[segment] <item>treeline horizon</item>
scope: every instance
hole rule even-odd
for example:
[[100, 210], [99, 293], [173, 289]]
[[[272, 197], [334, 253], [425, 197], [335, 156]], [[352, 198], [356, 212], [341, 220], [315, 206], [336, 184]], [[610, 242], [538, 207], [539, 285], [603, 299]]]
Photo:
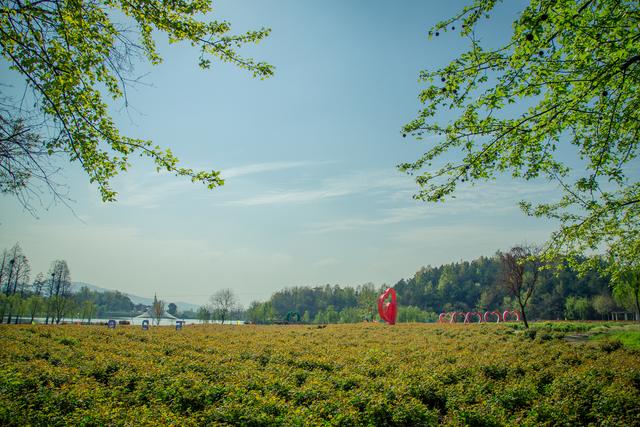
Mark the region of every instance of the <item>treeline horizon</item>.
[[[44, 323], [59, 323], [67, 319], [90, 322], [97, 317], [127, 317], [144, 312], [149, 306], [142, 304], [134, 304], [128, 296], [119, 291], [97, 292], [85, 286], [73, 291], [70, 269], [66, 261], [59, 259], [54, 261], [46, 274], [40, 272], [31, 280], [32, 265], [18, 242], [9, 249], [4, 249], [0, 255], [0, 323], [30, 323], [37, 319], [44, 319]], [[169, 303], [167, 313], [176, 314], [177, 306]]]
[[[412, 277], [401, 279], [391, 286], [369, 283], [355, 287], [334, 285], [289, 287], [276, 292], [265, 302], [253, 301], [245, 313], [246, 319], [256, 323], [266, 323], [285, 320], [294, 313], [299, 314], [301, 321], [312, 323], [345, 323], [378, 320], [376, 301], [381, 292], [388, 287], [396, 289], [398, 305], [398, 322], [435, 322], [441, 312], [464, 311], [488, 311], [519, 310], [516, 301], [501, 280], [502, 267], [498, 251], [493, 257], [481, 256], [471, 261], [461, 261], [435, 266], [422, 267]], [[609, 277], [603, 273], [604, 268], [594, 268], [580, 273], [566, 260], [561, 260], [551, 268], [541, 271], [535, 291], [527, 307], [527, 316], [532, 320], [609, 320], [614, 312], [632, 314], [636, 311], [632, 299], [624, 295], [613, 295]]]
[[[20, 246], [16, 244], [2, 253], [0, 260], [0, 322], [13, 323], [28, 322], [40, 317], [55, 323], [69, 317], [89, 321], [93, 318], [136, 316], [151, 306], [141, 304], [134, 304], [127, 295], [119, 291], [96, 291], [83, 287], [73, 293], [69, 268], [64, 260], [54, 261], [47, 275], [39, 273], [32, 282], [30, 263]], [[461, 261], [435, 266], [422, 267], [412, 277], [401, 279], [391, 286], [396, 289], [398, 301], [398, 322], [435, 322], [441, 312], [462, 311], [498, 311], [518, 309], [515, 299], [502, 282], [500, 252], [491, 257], [481, 256], [471, 261]], [[202, 305], [199, 310], [178, 311], [176, 304], [167, 302], [167, 312], [177, 317], [196, 319], [203, 321], [230, 319], [245, 320], [255, 323], [297, 322], [312, 323], [349, 323], [379, 320], [376, 307], [377, 297], [390, 285], [367, 283], [356, 287], [335, 285], [289, 287], [275, 292], [267, 301], [254, 301], [245, 309], [237, 304], [231, 288], [224, 309], [218, 309], [211, 305]], [[552, 267], [541, 271], [535, 290], [527, 307], [527, 316], [532, 320], [604, 320], [612, 318], [611, 312], [636, 313], [632, 298], [619, 293], [614, 294], [605, 268], [594, 268], [580, 273], [566, 260], [561, 260]]]

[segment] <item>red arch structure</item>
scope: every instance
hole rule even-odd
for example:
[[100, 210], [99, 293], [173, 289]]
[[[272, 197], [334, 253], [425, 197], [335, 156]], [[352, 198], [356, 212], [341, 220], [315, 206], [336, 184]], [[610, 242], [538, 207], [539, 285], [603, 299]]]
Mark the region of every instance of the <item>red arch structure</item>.
[[457, 323], [456, 320], [456, 319], [459, 315], [461, 318], [462, 316], [463, 322], [466, 315], [466, 313], [462, 312], [452, 312], [451, 315], [450, 322], [448, 323]]
[[[388, 288], [379, 296], [378, 301], [378, 309], [380, 317], [390, 325], [394, 325], [396, 320], [397, 314], [397, 308], [396, 293], [393, 288]], [[392, 301], [386, 302], [384, 301], [390, 296]]]
[[473, 317], [477, 317], [477, 323], [481, 323], [483, 320], [482, 314], [478, 312], [468, 312], [465, 314], [464, 323], [466, 324], [471, 323], [471, 320]]
[[487, 311], [486, 313], [485, 311], [483, 318], [484, 322], [489, 322], [490, 316], [493, 315], [497, 318], [496, 323], [498, 323], [502, 321], [502, 317], [500, 312], [496, 311]]
[[511, 317], [515, 316], [515, 321], [519, 321], [521, 320], [519, 312], [515, 310], [509, 311], [510, 310], [505, 310], [502, 316], [502, 319], [505, 323], [510, 315]]
[[451, 313], [443, 312], [439, 315], [439, 318], [438, 323], [443, 323], [447, 322], [446, 317], [451, 315], [449, 314]]
[[492, 322], [494, 317], [496, 323], [511, 321], [521, 321], [521, 314], [516, 310], [507, 310], [502, 313], [499, 311], [486, 311], [484, 314], [480, 312], [441, 312], [438, 318], [438, 323], [459, 323], [459, 319], [463, 319], [464, 324], [488, 322]]

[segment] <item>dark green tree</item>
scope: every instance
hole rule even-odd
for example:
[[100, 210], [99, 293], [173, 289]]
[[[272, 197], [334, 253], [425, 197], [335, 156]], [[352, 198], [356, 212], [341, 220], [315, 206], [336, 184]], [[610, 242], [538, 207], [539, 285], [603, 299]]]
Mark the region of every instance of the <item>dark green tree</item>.
[[158, 295], [154, 294], [154, 299], [150, 310], [153, 320], [157, 326], [159, 325], [161, 320], [165, 315], [165, 305], [164, 301], [156, 299]]
[[536, 287], [539, 283], [542, 269], [542, 264], [539, 256], [540, 252], [538, 248], [523, 246], [515, 246], [505, 253], [500, 253], [499, 255], [502, 267], [501, 282], [518, 304], [525, 327], [529, 328], [527, 317], [526, 309]]
[[89, 300], [85, 300], [81, 306], [80, 306], [82, 311], [81, 312], [82, 319], [86, 319], [89, 324], [91, 324], [91, 322], [96, 313], [97, 309], [96, 305], [93, 301]]
[[635, 263], [631, 265], [616, 264], [616, 270], [613, 279], [615, 285], [614, 290], [614, 295], [620, 300], [624, 302], [626, 300], [630, 302], [629, 306], [633, 307], [636, 320], [640, 322], [640, 267]]
[[174, 303], [169, 303], [168, 305], [167, 312], [172, 315], [175, 316], [177, 316], [177, 305]]
[[49, 297], [49, 304], [53, 315], [52, 324], [55, 319], [55, 323], [58, 324], [67, 312], [72, 302], [70, 297], [71, 295], [71, 278], [69, 268], [65, 260], [57, 260], [52, 263], [50, 271], [51, 279]]
[[201, 306], [198, 310], [197, 315], [198, 320], [200, 320], [202, 324], [203, 323], [208, 323], [211, 319], [211, 313], [209, 309], [205, 306]]

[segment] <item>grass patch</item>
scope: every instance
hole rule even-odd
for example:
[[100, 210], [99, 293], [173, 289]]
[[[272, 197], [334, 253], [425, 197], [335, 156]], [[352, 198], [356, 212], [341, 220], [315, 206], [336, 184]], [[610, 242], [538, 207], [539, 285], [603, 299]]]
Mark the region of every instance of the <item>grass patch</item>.
[[600, 341], [608, 340], [613, 341], [618, 341], [625, 347], [631, 349], [640, 350], [640, 330], [627, 330], [623, 331], [614, 331], [607, 333], [599, 333], [591, 337], [593, 340]]

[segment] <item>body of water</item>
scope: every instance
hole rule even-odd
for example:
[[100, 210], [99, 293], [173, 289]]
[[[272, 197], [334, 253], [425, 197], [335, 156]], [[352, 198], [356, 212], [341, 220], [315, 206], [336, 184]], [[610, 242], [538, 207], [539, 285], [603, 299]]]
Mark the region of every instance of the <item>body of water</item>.
[[[121, 321], [127, 321], [132, 325], [136, 325], [141, 326], [144, 319], [140, 319], [135, 317], [113, 317], [109, 318], [99, 318], [91, 319], [91, 324], [105, 324], [110, 320], [115, 320], [117, 323]], [[175, 326], [177, 320], [182, 321], [184, 325], [194, 325], [203, 324], [203, 322], [197, 319], [161, 319], [159, 325], [160, 326]], [[64, 318], [60, 321], [68, 324], [69, 323], [85, 323], [86, 320], [75, 318]], [[241, 325], [245, 322], [241, 320], [231, 320], [229, 321], [225, 321], [224, 325]], [[46, 319], [38, 317], [33, 319], [36, 324], [44, 324]], [[19, 323], [23, 324], [28, 322], [30, 318], [21, 318]], [[220, 324], [220, 321], [210, 321], [209, 324]], [[155, 322], [151, 319], [148, 318], [150, 325], [155, 325]]]

